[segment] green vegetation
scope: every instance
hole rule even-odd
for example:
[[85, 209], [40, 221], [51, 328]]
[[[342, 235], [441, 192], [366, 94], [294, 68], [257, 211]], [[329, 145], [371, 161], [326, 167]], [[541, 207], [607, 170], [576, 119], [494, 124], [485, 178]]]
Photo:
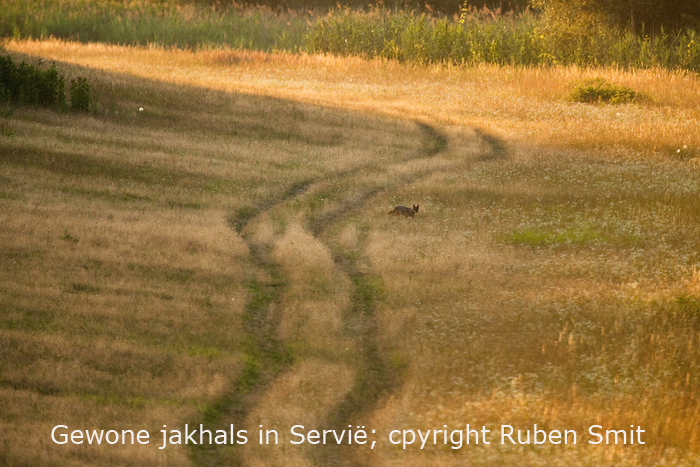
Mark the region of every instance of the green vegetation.
[[657, 66], [700, 71], [700, 47], [694, 30], [682, 30], [672, 33], [663, 33], [653, 36], [638, 36], [628, 31], [599, 27], [576, 30], [568, 28], [551, 28], [539, 17], [527, 12], [516, 16], [499, 16], [483, 15], [473, 11], [462, 15], [460, 20], [401, 12], [378, 11], [367, 13], [346, 11], [326, 17], [315, 23], [307, 37], [306, 49], [313, 52], [329, 52], [344, 55], [358, 55], [369, 58], [378, 57], [421, 63], [429, 63], [522, 65], [529, 66], [564, 64], [587, 66], [613, 65], [644, 68]]
[[[380, 2], [372, 0], [243, 0], [234, 2], [240, 5], [253, 6], [263, 5], [275, 9], [319, 10], [326, 11], [336, 8], [366, 10], [381, 4], [386, 8], [397, 9], [438, 12], [442, 14], [458, 14], [464, 3], [464, 0], [388, 0]], [[530, 0], [469, 0], [469, 5], [478, 9], [487, 9], [505, 11], [522, 11], [530, 5]], [[215, 0], [204, 0], [210, 4], [216, 4]]]
[[602, 78], [595, 78], [583, 82], [575, 87], [569, 98], [571, 100], [575, 102], [590, 103], [601, 103], [619, 104], [632, 102], [639, 97], [638, 93], [626, 86], [613, 84]]
[[422, 63], [526, 65], [530, 66], [568, 64], [584, 66], [662, 67], [700, 71], [700, 42], [692, 25], [650, 33], [612, 24], [590, 15], [565, 13], [548, 3], [542, 5], [542, 16], [527, 9], [517, 14], [495, 14], [491, 11], [465, 7], [460, 15], [445, 16], [408, 10], [374, 8], [367, 10], [332, 9], [326, 15], [320, 11], [273, 10], [262, 7], [205, 7], [200, 4], [185, 4], [141, 1], [127, 4], [110, 0], [9, 0], [0, 12], [0, 37], [10, 37], [15, 39], [52, 37], [66, 40], [133, 45], [156, 45], [195, 49], [217, 47], [239, 48], [266, 51], [314, 52], [377, 57]]
[[59, 74], [55, 65], [44, 71], [25, 62], [15, 64], [9, 55], [0, 57], [0, 102], [24, 105], [36, 105], [60, 109], [65, 105], [64, 78]]
[[303, 36], [308, 26], [307, 15], [290, 12], [281, 16], [268, 9], [260, 8], [234, 9], [216, 9], [197, 4], [181, 5], [176, 2], [152, 2], [145, 0], [126, 2], [111, 0], [6, 0], [0, 10], [0, 37], [10, 37], [15, 39], [52, 37], [67, 40], [143, 46], [153, 44], [191, 49], [216, 46], [224, 46], [269, 51], [275, 50], [300, 51], [303, 45]]
[[697, 0], [545, 0], [532, 0], [533, 5], [541, 10], [548, 23], [560, 27], [565, 27], [575, 25], [582, 26], [596, 24], [629, 30], [633, 32], [652, 32], [657, 33], [665, 30], [678, 30], [684, 28], [693, 28], [697, 29], [700, 24], [700, 9]]
[[[36, 66], [23, 62], [16, 65], [11, 57], [7, 56], [0, 56], [0, 103], [5, 103], [23, 105], [35, 105], [62, 110], [66, 107], [65, 90], [65, 77], [58, 72], [55, 64], [43, 71]], [[72, 81], [70, 87], [71, 109], [75, 111], [86, 112], [90, 111], [91, 101], [90, 87], [86, 78], [80, 77]], [[3, 125], [3, 135], [8, 136], [14, 136], [14, 131], [5, 133]]]
[[424, 14], [418, 15], [408, 12], [391, 12], [379, 10], [368, 13], [347, 11], [327, 16], [316, 23], [308, 35], [306, 46], [310, 52], [327, 52], [343, 55], [358, 55], [368, 58], [379, 57], [419, 63], [464, 63], [469, 64], [490, 63], [524, 65], [537, 64], [544, 61], [545, 41], [536, 34], [537, 19], [530, 14], [514, 17], [483, 17], [478, 14], [464, 21], [458, 21], [452, 18], [437, 18]]
[[87, 79], [83, 77], [79, 77], [70, 83], [71, 109], [74, 111], [88, 112], [90, 110], [91, 102], [90, 87]]
[[584, 225], [558, 230], [545, 230], [536, 228], [515, 230], [506, 235], [505, 239], [515, 245], [531, 246], [535, 247], [564, 245], [577, 246], [599, 242], [604, 242], [605, 238], [595, 229], [588, 225]]

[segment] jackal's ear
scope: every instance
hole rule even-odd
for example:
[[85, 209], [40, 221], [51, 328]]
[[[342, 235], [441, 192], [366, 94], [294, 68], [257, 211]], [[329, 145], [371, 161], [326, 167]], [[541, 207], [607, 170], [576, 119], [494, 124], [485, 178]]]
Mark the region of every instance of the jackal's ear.
[[419, 208], [419, 205], [413, 205], [413, 208], [415, 212], [418, 212]]

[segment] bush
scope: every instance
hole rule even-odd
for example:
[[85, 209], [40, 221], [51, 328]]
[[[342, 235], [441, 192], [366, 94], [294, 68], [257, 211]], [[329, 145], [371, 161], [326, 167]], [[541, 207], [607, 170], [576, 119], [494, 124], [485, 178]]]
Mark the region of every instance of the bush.
[[0, 56], [0, 102], [9, 102], [12, 100], [15, 77], [15, 70], [13, 62], [9, 56]]
[[48, 70], [42, 72], [37, 69], [37, 104], [41, 106], [62, 108], [65, 104], [65, 81], [62, 75], [60, 75], [54, 63]]
[[59, 73], [55, 65], [44, 71], [23, 61], [16, 66], [10, 56], [0, 57], [0, 101], [10, 103], [25, 105], [36, 105], [61, 109], [65, 104], [65, 80]]
[[618, 104], [631, 102], [640, 97], [639, 93], [625, 86], [613, 84], [602, 78], [597, 78], [585, 81], [577, 86], [569, 97], [571, 101], [587, 103], [603, 103]]
[[70, 86], [71, 108], [74, 111], [88, 112], [90, 109], [91, 100], [89, 83], [85, 77], [81, 77], [72, 81]]
[[[54, 63], [49, 69], [43, 71], [33, 65], [23, 62], [15, 64], [9, 55], [0, 57], [0, 103], [4, 103], [24, 105], [35, 105], [62, 110], [66, 108], [65, 87], [65, 79], [58, 71]], [[71, 110], [88, 112], [92, 102], [89, 83], [86, 78], [80, 77], [70, 83]]]

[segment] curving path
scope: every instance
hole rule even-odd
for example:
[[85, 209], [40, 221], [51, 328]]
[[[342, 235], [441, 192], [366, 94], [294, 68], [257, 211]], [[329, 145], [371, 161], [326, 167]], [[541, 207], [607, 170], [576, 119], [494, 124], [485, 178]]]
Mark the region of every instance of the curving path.
[[[385, 398], [401, 385], [401, 370], [391, 363], [381, 350], [377, 337], [378, 332], [375, 309], [381, 290], [381, 279], [372, 272], [364, 253], [364, 239], [360, 239], [356, 253], [348, 256], [323, 238], [330, 228], [344, 219], [374, 196], [429, 176], [442, 169], [435, 167], [395, 170], [413, 162], [430, 159], [448, 149], [448, 136], [424, 122], [415, 122], [416, 130], [421, 133], [422, 147], [408, 158], [381, 168], [384, 177], [372, 177], [358, 183], [354, 191], [321, 213], [307, 213], [305, 228], [330, 251], [335, 267], [347, 277], [351, 286], [349, 308], [343, 312], [343, 327], [346, 337], [354, 341], [361, 362], [354, 372], [355, 378], [352, 388], [343, 400], [330, 410], [324, 424], [325, 428], [342, 427], [359, 423], [363, 415], [369, 414]], [[278, 333], [280, 318], [279, 306], [288, 282], [281, 266], [272, 259], [272, 244], [256, 240], [247, 227], [256, 219], [304, 195], [311, 193], [320, 186], [342, 185], [350, 177], [361, 177], [369, 164], [326, 177], [302, 182], [291, 186], [280, 195], [266, 199], [254, 208], [232, 215], [228, 224], [242, 237], [249, 247], [251, 261], [265, 279], [252, 279], [246, 285], [250, 297], [244, 315], [247, 360], [243, 372], [230, 392], [207, 410], [201, 420], [195, 421], [212, 429], [242, 422], [262, 398], [274, 380], [289, 370], [295, 362], [293, 353]], [[226, 447], [225, 457], [220, 446], [192, 446], [190, 453], [191, 460], [198, 466], [245, 465], [244, 449]], [[313, 462], [319, 465], [356, 465], [361, 464], [348, 445], [335, 445], [314, 451]], [[504, 151], [501, 141], [478, 130], [475, 135], [487, 146], [480, 160], [502, 157]], [[376, 176], [377, 167], [373, 161], [371, 168]]]

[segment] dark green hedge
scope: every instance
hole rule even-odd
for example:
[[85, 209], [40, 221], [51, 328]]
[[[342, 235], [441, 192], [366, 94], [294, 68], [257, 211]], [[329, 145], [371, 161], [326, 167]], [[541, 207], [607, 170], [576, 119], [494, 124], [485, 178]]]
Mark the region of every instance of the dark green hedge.
[[[58, 71], [54, 63], [48, 69], [43, 70], [25, 62], [15, 63], [10, 56], [0, 56], [0, 103], [19, 105], [32, 105], [53, 108], [57, 110], [63, 110], [67, 108], [65, 93], [65, 79]], [[86, 78], [78, 78], [70, 84], [71, 96], [71, 109], [77, 111], [89, 111], [91, 103], [90, 88]]]

